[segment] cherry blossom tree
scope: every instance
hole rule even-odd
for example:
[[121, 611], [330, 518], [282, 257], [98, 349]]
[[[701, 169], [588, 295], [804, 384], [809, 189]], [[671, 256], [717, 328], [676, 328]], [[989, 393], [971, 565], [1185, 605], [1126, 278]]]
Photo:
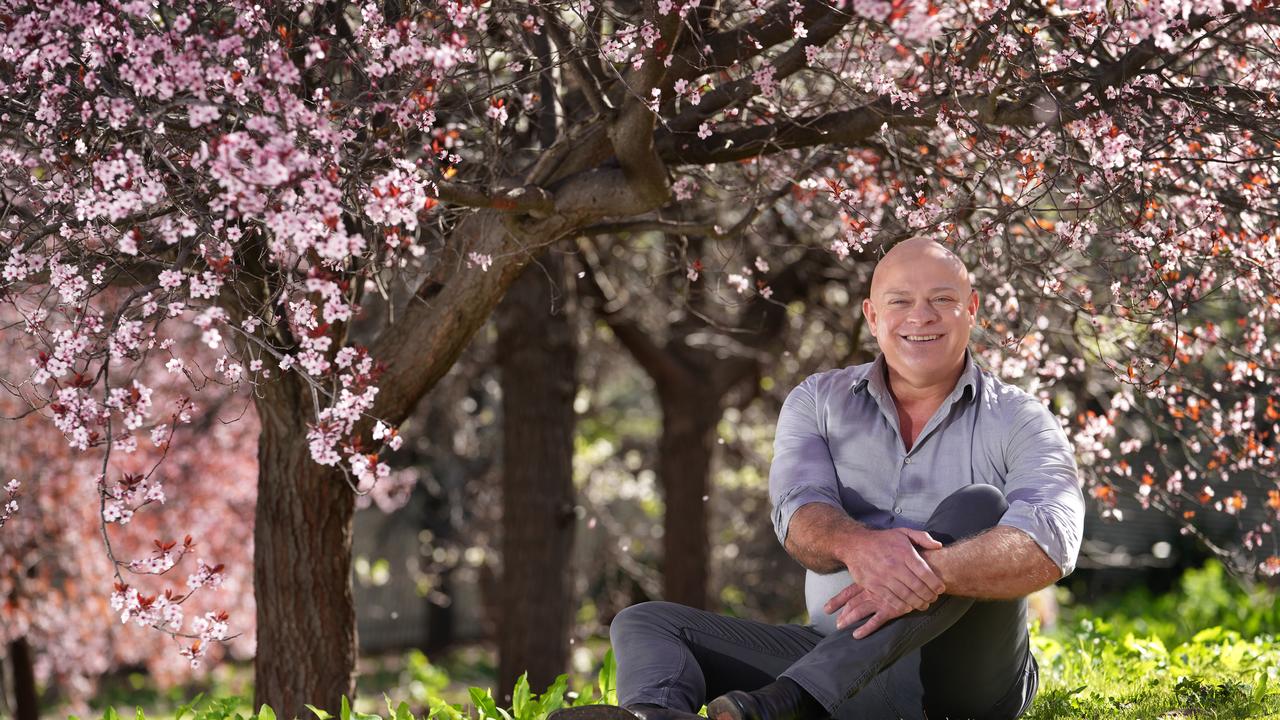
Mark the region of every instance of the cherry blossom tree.
[[[252, 443], [258, 428], [249, 402], [204, 375], [199, 365], [171, 374], [158, 364], [141, 370], [159, 413], [167, 409], [174, 422], [158, 424], [130, 453], [118, 455], [115, 464], [132, 472], [132, 489], [94, 484], [101, 475], [101, 458], [72, 449], [42, 413], [27, 413], [31, 405], [20, 396], [0, 395], [0, 412], [8, 418], [0, 437], [0, 466], [12, 481], [20, 510], [10, 513], [0, 537], [0, 601], [6, 609], [0, 635], [16, 686], [14, 716], [20, 719], [40, 717], [36, 681], [52, 696], [70, 702], [82, 712], [99, 676], [112, 669], [141, 665], [160, 685], [178, 682], [227, 649], [243, 659], [253, 655], [252, 539], [257, 467]], [[3, 345], [5, 376], [30, 373], [25, 350], [11, 340]], [[99, 500], [118, 503], [104, 524]], [[190, 356], [214, 363], [207, 350]], [[141, 509], [145, 505], [166, 507], [164, 513]], [[191, 401], [198, 387], [203, 406]], [[103, 555], [103, 540], [109, 541], [110, 557]]]
[[[0, 234], [4, 301], [23, 319], [8, 332], [24, 339], [31, 362], [23, 396], [50, 415], [72, 449], [118, 458], [164, 418], [137, 366], [189, 367], [174, 334], [193, 325], [218, 356], [216, 372], [250, 391], [261, 424], [254, 550], [257, 620], [256, 696], [291, 717], [307, 702], [329, 708], [351, 690], [356, 645], [349, 581], [352, 500], [390, 472], [381, 454], [401, 443], [400, 424], [455, 359], [536, 251], [581, 235], [620, 236], [652, 229], [731, 244], [765, 205], [784, 205], [810, 225], [808, 241], [842, 258], [915, 234], [961, 247], [982, 277], [1002, 280], [990, 360], [1057, 403], [1076, 436], [1086, 477], [1100, 499], [1131, 475], [1137, 492], [1173, 512], [1244, 511], [1245, 498], [1217, 492], [1225, 476], [1248, 474], [1274, 486], [1275, 403], [1268, 400], [1277, 357], [1276, 124], [1275, 10], [1267, 0], [964, 2], [941, 0], [536, 1], [167, 3], [0, 0]], [[101, 517], [120, 523], [136, 489], [107, 458]], [[1273, 549], [1261, 568], [1280, 571], [1272, 528], [1280, 495], [1241, 532]], [[724, 270], [716, 279], [743, 296], [770, 291], [749, 268]], [[1104, 391], [1095, 409], [1054, 396], [1071, 378]], [[1160, 444], [1165, 468], [1126, 461], [1148, 443]], [[690, 258], [689, 282], [712, 281], [712, 264]]]

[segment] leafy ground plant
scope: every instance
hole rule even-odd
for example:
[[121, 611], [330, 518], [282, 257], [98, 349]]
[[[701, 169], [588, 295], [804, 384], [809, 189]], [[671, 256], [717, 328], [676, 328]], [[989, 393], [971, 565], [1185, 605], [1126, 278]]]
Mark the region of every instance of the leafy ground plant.
[[[1041, 691], [1026, 720], [1091, 719], [1146, 720], [1280, 718], [1280, 648], [1269, 634], [1246, 640], [1237, 632], [1219, 627], [1208, 628], [1170, 650], [1158, 636], [1138, 637], [1101, 620], [1087, 618], [1051, 634], [1033, 632], [1033, 647], [1041, 668]], [[541, 694], [533, 692], [523, 677], [517, 682], [510, 707], [500, 706], [488, 689], [470, 687], [466, 702], [450, 703], [433, 693], [417, 707], [384, 696], [385, 711], [359, 712], [344, 699], [338, 716], [312, 708], [315, 720], [544, 720], [557, 708], [616, 702], [615, 665], [610, 651], [593, 681], [573, 690], [567, 676], [561, 676]], [[172, 714], [175, 720], [277, 720], [274, 711], [263, 705], [255, 715], [241, 697], [202, 698], [198, 697]], [[110, 708], [101, 720], [119, 720], [120, 716]], [[137, 720], [147, 720], [141, 708], [135, 712]]]
[[[1040, 692], [1026, 720], [1092, 719], [1145, 720], [1280, 718], [1280, 644], [1275, 642], [1280, 616], [1274, 593], [1264, 588], [1242, 589], [1217, 563], [1210, 564], [1184, 574], [1176, 591], [1156, 598], [1141, 590], [1093, 606], [1068, 608], [1063, 624], [1051, 630], [1032, 629], [1032, 646], [1041, 670]], [[540, 694], [533, 691], [523, 677], [516, 685], [510, 707], [502, 706], [482, 685], [484, 676], [462, 672], [480, 662], [470, 653], [458, 667], [442, 667], [415, 650], [385, 684], [370, 687], [355, 708], [344, 701], [339, 720], [544, 720], [557, 708], [616, 701], [615, 665], [611, 651], [605, 651], [594, 676], [561, 676]], [[164, 716], [179, 720], [275, 720], [275, 713], [263, 705], [255, 715], [247, 699], [216, 691], [214, 697], [197, 699]], [[378, 698], [381, 688], [391, 695], [376, 705], [363, 698]], [[316, 720], [331, 720], [328, 712], [313, 710]], [[109, 708], [102, 720], [118, 720], [119, 715]], [[142, 710], [135, 711], [138, 720], [145, 720]]]

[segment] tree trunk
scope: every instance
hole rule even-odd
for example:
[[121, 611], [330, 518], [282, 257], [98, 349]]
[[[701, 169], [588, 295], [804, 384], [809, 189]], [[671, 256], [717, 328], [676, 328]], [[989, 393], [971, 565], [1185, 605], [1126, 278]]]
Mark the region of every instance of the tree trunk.
[[13, 670], [14, 702], [14, 720], [38, 720], [40, 715], [39, 710], [39, 700], [34, 671], [30, 645], [24, 636], [10, 643], [9, 652]]
[[454, 643], [454, 622], [452, 569], [444, 569], [440, 575], [439, 592], [451, 599], [447, 603], [443, 604], [426, 599], [427, 617], [426, 640], [423, 651], [430, 656], [442, 652]]
[[357, 653], [355, 614], [350, 576], [354, 494], [336, 469], [319, 465], [311, 458], [306, 438], [307, 424], [313, 414], [310, 393], [303, 380], [291, 373], [260, 387], [256, 405], [261, 425], [259, 444], [259, 476], [254, 538], [254, 581], [257, 612], [257, 654], [255, 664], [255, 707], [267, 703], [280, 718], [309, 716], [305, 702], [338, 715], [341, 695], [352, 696]]
[[499, 627], [499, 696], [507, 700], [519, 675], [527, 670], [531, 687], [539, 692], [567, 667], [569, 627], [573, 605], [570, 566], [574, 532], [574, 491], [572, 473], [576, 350], [562, 297], [565, 290], [563, 261], [553, 253], [547, 253], [510, 287], [498, 314], [503, 410], [502, 573]]
[[710, 468], [715, 445], [716, 426], [720, 417], [720, 397], [708, 387], [701, 391], [685, 386], [680, 392], [660, 388], [663, 421], [659, 452], [659, 475], [665, 502], [663, 552], [664, 599], [700, 609], [706, 609], [709, 566], [708, 506]]

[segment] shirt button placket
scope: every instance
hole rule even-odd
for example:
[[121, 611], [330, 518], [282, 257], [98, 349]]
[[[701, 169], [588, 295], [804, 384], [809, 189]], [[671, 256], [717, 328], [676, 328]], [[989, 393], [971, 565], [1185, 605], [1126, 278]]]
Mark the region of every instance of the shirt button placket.
[[[902, 515], [902, 509], [900, 505], [896, 505], [897, 497], [895, 497], [895, 506], [892, 511], [896, 515]], [[904, 465], [911, 465], [913, 461], [912, 457], [908, 455], [904, 459]], [[899, 486], [901, 485], [901, 473], [900, 471]], [[890, 518], [891, 522], [895, 518]]]

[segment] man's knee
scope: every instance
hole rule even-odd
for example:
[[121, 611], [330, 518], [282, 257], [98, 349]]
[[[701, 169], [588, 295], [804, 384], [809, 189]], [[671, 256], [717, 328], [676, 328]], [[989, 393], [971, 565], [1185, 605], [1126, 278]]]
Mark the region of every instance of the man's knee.
[[942, 543], [948, 544], [996, 526], [1008, 508], [1008, 504], [1002, 492], [992, 485], [974, 484], [960, 489], [941, 501], [924, 528]]
[[609, 628], [610, 639], [616, 654], [617, 648], [638, 635], [650, 634], [670, 625], [670, 617], [673, 609], [680, 607], [676, 604], [664, 601], [647, 601], [625, 608], [614, 617]]

